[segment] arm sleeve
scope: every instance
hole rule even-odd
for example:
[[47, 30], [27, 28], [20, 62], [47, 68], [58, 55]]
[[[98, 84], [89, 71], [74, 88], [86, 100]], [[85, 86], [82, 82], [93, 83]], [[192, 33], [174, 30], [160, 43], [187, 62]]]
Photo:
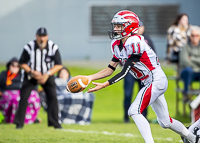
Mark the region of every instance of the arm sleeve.
[[108, 80], [109, 84], [110, 85], [115, 83], [119, 81], [125, 77], [130, 70], [131, 68], [134, 64], [128, 59], [123, 68], [122, 71], [110, 79]]
[[55, 65], [62, 65], [62, 63], [60, 53], [58, 49], [57, 49], [55, 53], [54, 58]]
[[133, 54], [127, 59], [131, 62], [139, 62], [142, 55], [141, 53], [136, 55]]
[[19, 62], [21, 64], [25, 64], [30, 60], [30, 56], [26, 50], [24, 49], [21, 55]]
[[112, 59], [110, 60], [114, 62], [119, 62], [119, 58], [118, 60], [114, 55]]

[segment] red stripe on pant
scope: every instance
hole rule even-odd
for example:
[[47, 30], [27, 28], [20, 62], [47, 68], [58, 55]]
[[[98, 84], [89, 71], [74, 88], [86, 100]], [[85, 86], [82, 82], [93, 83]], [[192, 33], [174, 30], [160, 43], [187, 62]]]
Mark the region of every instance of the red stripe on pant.
[[173, 121], [171, 117], [169, 116], [171, 124], [172, 122], [173, 124]]
[[144, 94], [142, 103], [140, 109], [140, 113], [142, 113], [144, 109], [148, 106], [151, 98], [152, 84], [147, 88], [147, 89]]

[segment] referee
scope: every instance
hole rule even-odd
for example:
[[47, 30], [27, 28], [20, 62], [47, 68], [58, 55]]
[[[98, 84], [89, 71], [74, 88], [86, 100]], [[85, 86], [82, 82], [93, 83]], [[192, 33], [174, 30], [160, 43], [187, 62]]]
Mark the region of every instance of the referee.
[[43, 88], [46, 93], [47, 97], [47, 101], [48, 107], [47, 111], [48, 117], [48, 126], [52, 126], [57, 129], [58, 129], [62, 128], [58, 121], [58, 103], [57, 99], [56, 88], [53, 75], [61, 69], [62, 67], [61, 59], [59, 51], [57, 45], [52, 42], [54, 41], [48, 40], [48, 34], [46, 28], [41, 27], [37, 30], [36, 35], [36, 40], [32, 41], [25, 45], [19, 62], [21, 66], [25, 71], [23, 83], [22, 87], [20, 91], [20, 97], [19, 106], [15, 116], [14, 122], [16, 125], [16, 129], [20, 129], [23, 128], [24, 124], [25, 114], [27, 106], [27, 102], [31, 92], [37, 84], [40, 84]]

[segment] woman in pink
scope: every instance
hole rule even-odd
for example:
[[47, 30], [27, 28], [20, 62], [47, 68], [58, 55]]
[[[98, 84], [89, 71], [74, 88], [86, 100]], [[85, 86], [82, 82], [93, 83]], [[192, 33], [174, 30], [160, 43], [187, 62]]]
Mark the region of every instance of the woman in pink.
[[[18, 107], [18, 103], [20, 98], [20, 90], [22, 83], [22, 75], [17, 58], [12, 58], [6, 65], [6, 70], [1, 72], [0, 77], [0, 109], [2, 112], [4, 116], [5, 120], [5, 122], [9, 123], [13, 123], [15, 113]], [[26, 112], [25, 123], [28, 124], [34, 123], [37, 117], [40, 107], [40, 99], [38, 94], [34, 89], [31, 93], [31, 95], [28, 101], [29, 105], [27, 108]]]

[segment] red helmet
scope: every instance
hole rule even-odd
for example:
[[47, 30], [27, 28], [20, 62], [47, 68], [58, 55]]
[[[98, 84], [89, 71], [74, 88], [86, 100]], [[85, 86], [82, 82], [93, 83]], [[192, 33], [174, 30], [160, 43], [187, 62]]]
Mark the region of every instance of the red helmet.
[[[109, 35], [110, 39], [116, 39], [118, 40], [131, 35], [132, 34], [137, 33], [138, 31], [139, 24], [139, 20], [138, 16], [134, 13], [130, 11], [126, 10], [122, 10], [124, 11], [119, 11], [119, 12], [115, 14], [111, 22], [112, 28], [112, 30], [109, 30]], [[124, 29], [122, 29], [119, 31], [114, 30], [114, 28], [116, 24], [121, 25], [125, 26], [124, 27]]]

